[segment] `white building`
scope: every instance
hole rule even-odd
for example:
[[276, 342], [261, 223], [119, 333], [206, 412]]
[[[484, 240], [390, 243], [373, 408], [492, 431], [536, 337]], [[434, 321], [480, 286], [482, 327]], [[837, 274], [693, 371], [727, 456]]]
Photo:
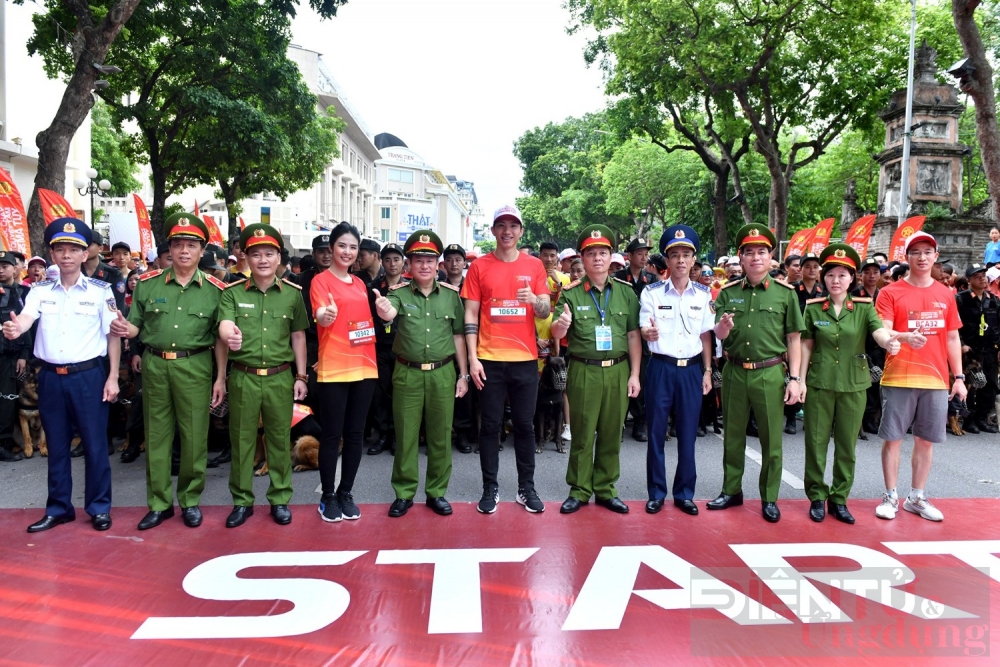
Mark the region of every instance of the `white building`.
[[379, 239], [383, 242], [403, 243], [410, 234], [418, 229], [430, 229], [436, 232], [445, 244], [457, 243], [471, 249], [473, 235], [471, 213], [463, 198], [445, 175], [437, 169], [425, 163], [421, 157], [392, 135], [380, 134], [375, 141], [383, 146], [380, 152], [382, 157], [376, 164], [376, 182], [377, 194], [375, 205], [379, 211]]
[[[40, 7], [32, 2], [19, 5], [8, 2], [0, 2], [0, 167], [10, 172], [27, 209], [33, 190], [38, 161], [38, 151], [35, 141], [37, 134], [49, 126], [55, 115], [65, 89], [65, 84], [60, 79], [49, 79], [45, 74], [41, 57], [28, 55], [26, 43], [34, 31], [32, 16], [40, 11]], [[72, 186], [75, 178], [85, 176], [85, 170], [90, 167], [90, 120], [89, 115], [72, 140], [66, 167], [66, 191], [62, 193], [74, 208], [77, 216], [90, 223], [90, 197], [81, 196]], [[100, 165], [93, 166], [100, 171]]]
[[471, 224], [473, 232], [473, 241], [476, 242], [493, 238], [490, 229], [491, 221], [489, 221], [485, 212], [479, 202], [473, 182], [458, 179], [450, 174], [447, 178], [455, 189], [459, 197], [470, 212]]

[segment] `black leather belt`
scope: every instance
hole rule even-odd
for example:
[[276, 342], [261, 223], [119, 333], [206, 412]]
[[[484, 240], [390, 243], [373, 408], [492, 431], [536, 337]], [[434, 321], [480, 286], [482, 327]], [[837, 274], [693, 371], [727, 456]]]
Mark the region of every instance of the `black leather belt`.
[[56, 373], [58, 375], [67, 375], [92, 369], [99, 366], [102, 362], [102, 358], [98, 357], [92, 359], [74, 364], [58, 365], [43, 361], [41, 363], [43, 369]]
[[424, 371], [434, 370], [452, 362], [456, 355], [451, 355], [439, 361], [427, 363], [411, 362], [400, 357], [396, 357], [396, 362], [404, 366], [418, 369]]
[[754, 361], [744, 360], [734, 357], [730, 358], [729, 361], [739, 365], [746, 370], [754, 370], [766, 368], [781, 364], [783, 360], [781, 356], [777, 356], [760, 361]]
[[166, 360], [174, 360], [193, 356], [212, 349], [211, 347], [204, 347], [193, 350], [181, 351], [162, 351], [149, 346], [145, 346], [147, 351]]
[[275, 375], [290, 369], [290, 363], [288, 362], [275, 367], [265, 368], [259, 368], [247, 366], [237, 362], [233, 362], [231, 366], [237, 370], [253, 375], [260, 376], [266, 376]]
[[588, 365], [599, 366], [606, 368], [611, 367], [626, 360], [628, 355], [623, 355], [615, 359], [609, 359], [603, 360], [583, 358], [575, 355], [570, 355], [570, 358], [575, 361], [579, 361]]
[[696, 365], [701, 359], [701, 355], [696, 355], [689, 358], [681, 359], [666, 355], [656, 353], [652, 353], [652, 357], [678, 367], [684, 367]]

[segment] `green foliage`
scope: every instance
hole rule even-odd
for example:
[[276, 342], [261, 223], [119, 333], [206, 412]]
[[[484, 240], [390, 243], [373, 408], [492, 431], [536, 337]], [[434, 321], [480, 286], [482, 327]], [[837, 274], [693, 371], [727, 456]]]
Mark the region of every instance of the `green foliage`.
[[123, 197], [136, 190], [141, 186], [135, 176], [135, 163], [125, 155], [122, 149], [123, 142], [127, 141], [127, 135], [113, 122], [106, 106], [103, 102], [97, 102], [91, 110], [91, 165], [99, 171], [100, 178], [106, 178], [111, 182], [110, 196]]
[[476, 242], [475, 247], [479, 249], [481, 253], [486, 253], [493, 252], [496, 248], [496, 242], [493, 240], [486, 240], [482, 241]]

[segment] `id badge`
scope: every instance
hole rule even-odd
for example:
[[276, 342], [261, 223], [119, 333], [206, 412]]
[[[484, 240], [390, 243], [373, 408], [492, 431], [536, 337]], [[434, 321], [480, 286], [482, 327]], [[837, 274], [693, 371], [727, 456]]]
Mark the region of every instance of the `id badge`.
[[612, 351], [612, 330], [610, 326], [601, 325], [595, 327], [596, 343], [596, 351]]
[[363, 321], [350, 321], [348, 328], [348, 340], [352, 346], [371, 344], [375, 343], [375, 330], [372, 320], [365, 320]]

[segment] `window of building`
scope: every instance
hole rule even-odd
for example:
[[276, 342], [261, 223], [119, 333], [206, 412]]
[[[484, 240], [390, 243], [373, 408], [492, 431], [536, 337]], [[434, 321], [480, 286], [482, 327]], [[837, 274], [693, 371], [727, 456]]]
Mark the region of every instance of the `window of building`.
[[389, 240], [389, 230], [387, 229], [382, 229], [381, 232], [381, 241], [386, 244]]
[[381, 207], [381, 218], [386, 220], [391, 218], [391, 207]]
[[413, 171], [389, 168], [388, 171], [388, 177], [390, 181], [413, 184]]

